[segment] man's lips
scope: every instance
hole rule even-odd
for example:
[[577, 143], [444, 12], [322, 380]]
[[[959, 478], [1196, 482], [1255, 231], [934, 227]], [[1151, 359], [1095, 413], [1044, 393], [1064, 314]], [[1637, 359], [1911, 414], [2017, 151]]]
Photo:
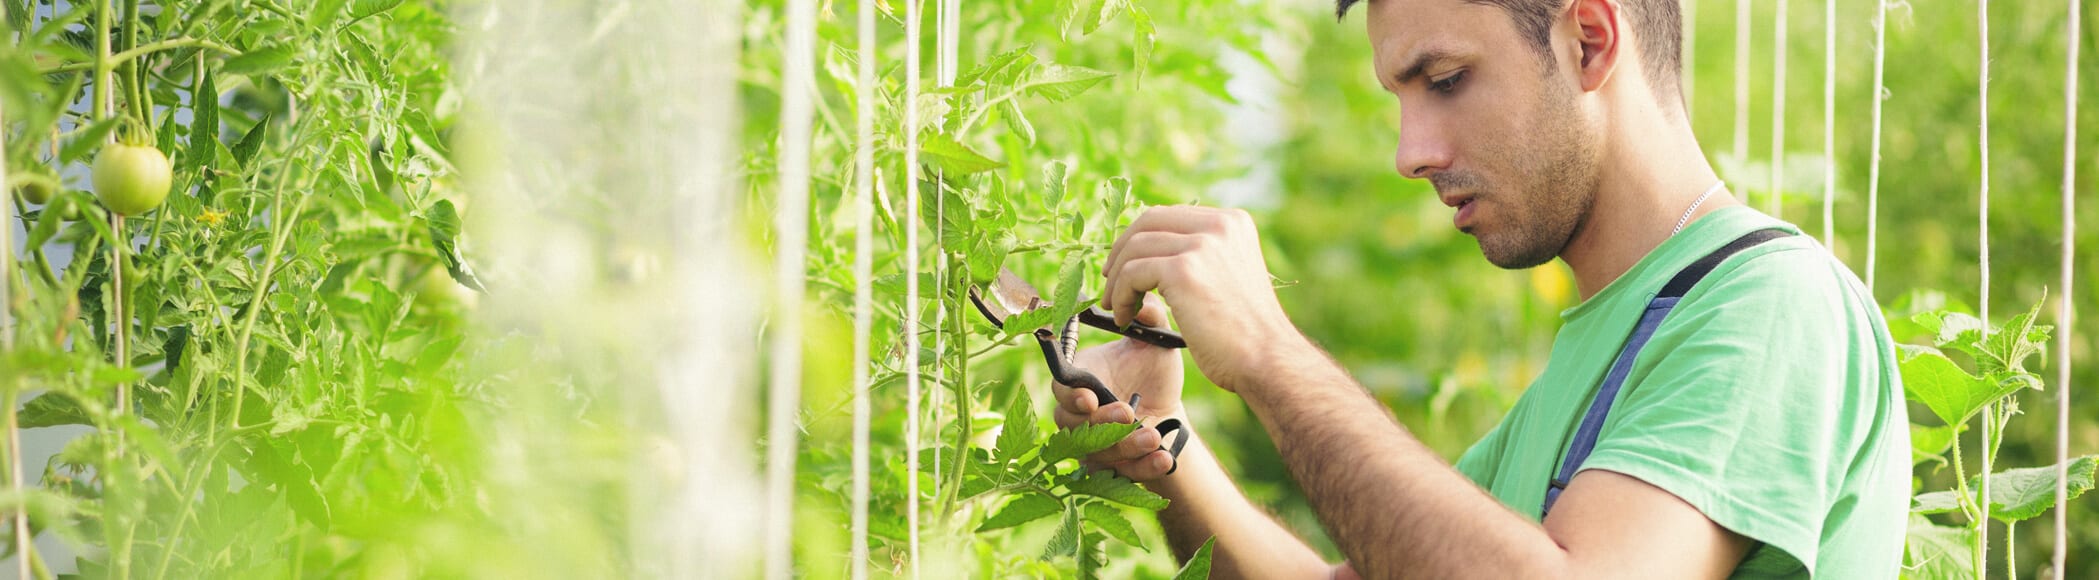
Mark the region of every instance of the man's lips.
[[1468, 230], [1473, 215], [1477, 210], [1477, 204], [1474, 196], [1469, 194], [1442, 196], [1440, 200], [1448, 206], [1457, 209], [1453, 218], [1453, 226], [1461, 230]]

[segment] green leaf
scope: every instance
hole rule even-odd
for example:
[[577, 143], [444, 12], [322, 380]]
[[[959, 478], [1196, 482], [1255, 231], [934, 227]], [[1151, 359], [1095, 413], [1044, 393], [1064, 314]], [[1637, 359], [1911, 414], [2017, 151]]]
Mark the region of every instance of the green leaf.
[[1130, 12], [1134, 25], [1132, 48], [1134, 56], [1134, 72], [1133, 85], [1141, 85], [1141, 80], [1148, 69], [1156, 41], [1156, 30], [1151, 15], [1142, 6], [1132, 6]]
[[89, 153], [99, 150], [110, 133], [117, 128], [123, 117], [111, 117], [91, 124], [84, 128], [77, 130], [74, 137], [63, 145], [58, 158], [63, 161], [86, 160]]
[[1949, 490], [1920, 494], [1914, 497], [1910, 511], [1913, 513], [1927, 515], [1953, 512], [1961, 510], [1958, 493]]
[[312, 30], [323, 32], [332, 32], [335, 23], [341, 15], [343, 7], [347, 0], [317, 0], [305, 15]]
[[293, 52], [285, 46], [272, 46], [250, 50], [238, 56], [226, 60], [221, 69], [225, 74], [242, 75], [254, 75], [270, 72], [288, 65], [294, 58]]
[[1073, 493], [1097, 497], [1120, 504], [1141, 509], [1156, 511], [1167, 507], [1168, 500], [1143, 488], [1134, 482], [1116, 475], [1111, 471], [1102, 470], [1090, 473], [1081, 479], [1071, 482], [1067, 486]]
[[1082, 301], [1081, 297], [1086, 274], [1088, 253], [1081, 251], [1071, 253], [1060, 268], [1058, 280], [1053, 296], [1054, 304], [1076, 313], [1091, 307], [1091, 303]]
[[966, 175], [999, 168], [1001, 164], [973, 150], [946, 134], [941, 133], [927, 132], [920, 138], [920, 151], [937, 165], [952, 173]]
[[2042, 302], [2038, 302], [2028, 311], [2016, 316], [2009, 322], [1986, 337], [1981, 346], [1981, 353], [1976, 359], [1978, 369], [1986, 376], [1993, 373], [2024, 373], [2024, 360], [2041, 351], [2049, 337], [2051, 326], [2034, 324], [2045, 301], [2045, 296]]
[[1936, 348], [1898, 344], [1901, 359], [1899, 365], [1906, 395], [1911, 400], [1923, 403], [1947, 425], [1961, 424], [1986, 405], [2020, 389], [2035, 386], [2028, 375], [2011, 376], [1992, 381], [1968, 374]]
[[1084, 521], [1090, 524], [1107, 535], [1124, 543], [1141, 549], [1145, 548], [1134, 526], [1115, 508], [1107, 504], [1095, 502], [1086, 504], [1083, 509]]
[[1065, 510], [1063, 502], [1049, 496], [1034, 492], [1029, 492], [1014, 497], [1003, 506], [998, 513], [988, 518], [976, 529], [978, 533], [1013, 527], [1056, 514]]
[[1052, 214], [1056, 214], [1066, 194], [1066, 186], [1068, 179], [1069, 165], [1062, 160], [1046, 162], [1042, 168], [1043, 186], [1043, 208]]
[[1957, 433], [1965, 430], [1965, 424], [1934, 426], [1925, 426], [1912, 423], [1910, 426], [1913, 464], [1941, 457], [1949, 448]]
[[1090, 35], [1111, 20], [1118, 14], [1128, 8], [1128, 0], [1100, 0], [1097, 5], [1098, 9], [1089, 13], [1081, 13], [1083, 34]]
[[351, 18], [345, 25], [354, 24], [362, 19], [392, 10], [402, 4], [404, 0], [356, 0], [351, 11]]
[[1075, 509], [1066, 509], [1064, 515], [1057, 532], [1045, 547], [1042, 559], [1047, 560], [1074, 553], [1080, 538], [1079, 511]]
[[193, 96], [192, 107], [192, 120], [189, 137], [189, 147], [183, 153], [183, 168], [187, 171], [193, 171], [210, 165], [217, 150], [220, 127], [218, 93], [215, 82], [215, 74], [207, 72], [202, 75], [200, 87]]
[[1134, 432], [1139, 426], [1134, 423], [1098, 423], [1060, 430], [1052, 434], [1041, 450], [1040, 456], [1045, 463], [1052, 464], [1068, 459], [1075, 459], [1108, 448]]
[[[1990, 502], [1990, 515], [1997, 520], [2009, 523], [2038, 517], [2056, 504], [2057, 466], [2047, 466], [2012, 469], [2001, 472], [1991, 477]], [[2074, 499], [2093, 488], [2095, 468], [2099, 468], [2098, 456], [2083, 456], [2070, 460], [2066, 490], [2067, 498]], [[1979, 488], [1979, 480], [1970, 486]]]
[[1912, 515], [1909, 520], [1903, 577], [1912, 580], [1971, 579], [1973, 571], [1972, 547], [1976, 538], [1972, 529], [1940, 526], [1921, 515]]
[[24, 429], [65, 425], [89, 425], [93, 424], [89, 410], [82, 409], [76, 401], [70, 397], [56, 392], [45, 392], [24, 404], [18, 415], [19, 426]]
[[432, 206], [425, 219], [428, 230], [441, 258], [445, 263], [448, 273], [460, 284], [477, 291], [487, 292], [458, 247], [461, 225], [456, 210], [450, 200], [441, 200]]
[[271, 118], [270, 113], [265, 113], [232, 149], [231, 153], [235, 159], [243, 168], [247, 167], [250, 161], [261, 149], [266, 137]]
[[1034, 412], [1032, 398], [1023, 390], [1019, 390], [1015, 395], [1005, 414], [1004, 424], [995, 442], [997, 452], [994, 459], [1001, 465], [1019, 459], [1029, 451], [1034, 449], [1041, 436], [1041, 430]]
[[1026, 85], [1035, 94], [1060, 102], [1079, 95], [1113, 76], [1112, 73], [1083, 67], [1053, 64], [1044, 66]]
[[1195, 552], [1174, 577], [1174, 580], [1191, 580], [1206, 579], [1210, 576], [1215, 540], [1214, 536], [1209, 539]]
[[1008, 99], [1000, 103], [1000, 114], [1010, 131], [1021, 137], [1024, 142], [1031, 145], [1036, 142], [1037, 134], [1035, 129], [1015, 100]]
[[1103, 217], [1106, 230], [1113, 232], [1122, 230], [1121, 220], [1130, 198], [1131, 183], [1126, 177], [1116, 176], [1102, 182], [1099, 187], [1099, 195], [1105, 206]]

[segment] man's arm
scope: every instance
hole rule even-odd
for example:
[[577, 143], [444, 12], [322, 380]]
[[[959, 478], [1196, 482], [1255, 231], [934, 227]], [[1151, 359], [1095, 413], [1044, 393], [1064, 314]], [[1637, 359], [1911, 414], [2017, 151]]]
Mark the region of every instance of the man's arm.
[[1105, 268], [1104, 298], [1125, 324], [1139, 316], [1141, 300], [1154, 289], [1172, 309], [1198, 368], [1217, 385], [1242, 395], [1275, 441], [1286, 464], [1357, 573], [1370, 578], [1407, 577], [1454, 578], [1725, 577], [1748, 550], [1749, 540], [1718, 525], [1678, 497], [1635, 478], [1606, 471], [1584, 471], [1573, 480], [1542, 527], [1502, 506], [1407, 433], [1375, 399], [1293, 327], [1277, 303], [1252, 220], [1243, 211], [1181, 206], [1152, 208], [1138, 218], [1114, 245]]
[[[1089, 464], [1114, 468], [1127, 477], [1146, 482], [1149, 489], [1170, 500], [1168, 507], [1157, 514], [1177, 560], [1185, 562], [1203, 543], [1214, 537], [1212, 578], [1327, 579], [1334, 569], [1314, 550], [1245, 497], [1204, 442], [1191, 428], [1185, 435], [1191, 438], [1178, 459], [1179, 467], [1169, 476], [1174, 461], [1160, 447], [1156, 431], [1147, 426], [1112, 448], [1088, 457]], [[1067, 426], [1083, 422], [1106, 423], [1131, 421], [1132, 413], [1124, 402], [1098, 408], [1090, 390], [1070, 389], [1059, 392], [1058, 423]], [[1178, 414], [1184, 425], [1190, 424], [1185, 414]]]
[[1607, 471], [1584, 471], [1573, 480], [1542, 527], [1507, 509], [1406, 432], [1378, 403], [1311, 343], [1300, 340], [1292, 348], [1279, 348], [1268, 373], [1249, 376], [1249, 383], [1236, 386], [1276, 442], [1284, 461], [1353, 567], [1365, 577], [1492, 578], [1586, 578], [1590, 577], [1725, 578], [1747, 551], [1748, 540], [1717, 525], [1672, 494], [1634, 478]]

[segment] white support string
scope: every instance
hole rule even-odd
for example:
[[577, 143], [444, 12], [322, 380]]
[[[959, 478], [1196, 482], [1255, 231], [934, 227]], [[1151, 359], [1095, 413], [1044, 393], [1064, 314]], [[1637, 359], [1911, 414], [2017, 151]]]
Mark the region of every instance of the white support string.
[[1868, 217], [1865, 282], [1870, 293], [1875, 287], [1877, 252], [1877, 216], [1879, 179], [1881, 160], [1883, 102], [1886, 97], [1885, 80], [1885, 60], [1887, 17], [1888, 11], [1887, 0], [1877, 0], [1877, 15], [1874, 20], [1876, 38], [1874, 51], [1873, 88], [1871, 113], [1872, 141], [1870, 152], [1868, 195]]
[[2058, 298], [2057, 354], [2057, 427], [2056, 480], [2052, 568], [2060, 578], [2066, 565], [2067, 529], [2067, 494], [2071, 377], [2070, 337], [2073, 327], [2073, 274], [2075, 231], [2074, 199], [2078, 105], [2078, 76], [2081, 11], [2081, 0], [2069, 0], [2065, 82], [2064, 153], [2061, 192], [2062, 245], [2060, 266], [2061, 276]]
[[810, 181], [810, 150], [813, 127], [814, 45], [816, 22], [815, 0], [790, 0], [786, 11], [781, 114], [780, 191], [775, 210], [775, 288], [779, 295], [774, 304], [774, 323], [769, 336], [769, 384], [767, 454], [767, 494], [765, 562], [767, 578], [782, 580], [792, 577], [792, 521], [800, 398], [802, 322]]
[[918, 232], [920, 224], [919, 151], [921, 56], [922, 0], [906, 0], [906, 71], [903, 127], [906, 198], [903, 212], [906, 216], [905, 271], [906, 300], [902, 325], [905, 345], [902, 362], [906, 372], [907, 397], [905, 426], [907, 477], [907, 533], [909, 577], [919, 578], [920, 551], [919, 540], [920, 517], [919, 462], [921, 392], [920, 357], [921, 306], [920, 302]]
[[879, 179], [874, 170], [875, 62], [877, 58], [875, 0], [860, 0], [857, 17], [859, 40], [856, 112], [854, 224], [855, 240], [853, 275], [855, 282], [854, 305], [853, 395], [851, 521], [852, 528], [850, 578], [856, 580], [868, 579], [871, 416], [869, 358], [871, 354], [872, 315], [873, 185]]
[[1836, 188], [1836, 165], [1834, 155], [1836, 75], [1836, 0], [1825, 0], [1825, 26], [1824, 37], [1825, 55], [1824, 94], [1824, 181], [1822, 204], [1823, 244], [1828, 248], [1835, 248], [1834, 220], [1834, 199]]
[[[1978, 107], [1979, 119], [1979, 158], [1980, 168], [1978, 209], [1979, 243], [1979, 315], [1987, 329], [1990, 312], [1990, 281], [1989, 207], [1990, 195], [1989, 86], [1989, 31], [1988, 0], [1978, 0], [1977, 9], [1979, 45]], [[1978, 497], [1989, 498], [1993, 471], [1993, 441], [2002, 436], [1992, 424], [1998, 421], [1998, 403], [1984, 405], [1982, 415], [1984, 423], [1980, 435], [1982, 451]], [[1986, 577], [1989, 530], [1989, 503], [1985, 499], [1974, 525], [1976, 535], [1974, 565], [1977, 579]]]
[[1781, 214], [1784, 177], [1784, 150], [1787, 92], [1788, 42], [1788, 0], [1777, 0], [1774, 37], [1774, 86], [1773, 91], [1770, 178], [1766, 213], [1777, 218]]
[[1746, 162], [1748, 158], [1750, 105], [1750, 98], [1751, 0], [1736, 0], [1735, 62], [1734, 117], [1732, 152], [1738, 162]]

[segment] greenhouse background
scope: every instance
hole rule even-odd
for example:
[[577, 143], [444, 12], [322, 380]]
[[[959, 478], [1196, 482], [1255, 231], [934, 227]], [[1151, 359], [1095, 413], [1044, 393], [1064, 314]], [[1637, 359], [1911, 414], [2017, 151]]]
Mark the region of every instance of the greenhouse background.
[[[1040, 282], [1100, 261], [1108, 242], [1142, 207], [1186, 202], [1253, 212], [1286, 311], [1426, 444], [1452, 460], [1496, 422], [1542, 368], [1562, 311], [1580, 300], [1562, 263], [1511, 272], [1488, 265], [1427, 186], [1392, 171], [1401, 107], [1375, 81], [1361, 11], [1336, 21], [1332, 1], [956, 0], [483, 0], [3, 0], [10, 41], [0, 54], [0, 117], [9, 235], [0, 240], [0, 394], [9, 398], [4, 577], [1171, 577], [1180, 569], [1141, 496], [1065, 495], [1039, 519], [991, 524], [1014, 501], [982, 484], [974, 458], [1049, 437], [1049, 379], [1033, 346], [981, 321], [964, 298], [972, 279], [1003, 266]], [[2071, 1], [1686, 0], [1686, 88], [1694, 130], [1743, 201], [1801, 226], [1871, 284], [1901, 342], [1930, 345], [1934, 335], [1910, 316], [1938, 310], [2054, 326], [2021, 372], [2036, 379], [1985, 414], [2004, 418], [1993, 469], [1978, 464], [1987, 418], [1954, 432], [1915, 402], [1916, 482], [1919, 496], [1963, 484], [1948, 460], [1967, 452], [1964, 474], [2046, 466], [2099, 452], [2098, 366], [2093, 364], [2099, 242], [2090, 176], [2099, 175], [2095, 11]], [[2099, 577], [2099, 519], [2084, 498], [1980, 530], [1958, 510], [1913, 519], [1908, 577], [2048, 577], [2060, 545], [2064, 578]], [[1188, 365], [1191, 421], [1248, 493], [1332, 560], [1340, 557], [1252, 413]], [[97, 190], [96, 155], [121, 143], [156, 146], [172, 165], [172, 189], [157, 210], [118, 216]], [[2070, 463], [2072, 493], [2091, 487], [2092, 462]]]

